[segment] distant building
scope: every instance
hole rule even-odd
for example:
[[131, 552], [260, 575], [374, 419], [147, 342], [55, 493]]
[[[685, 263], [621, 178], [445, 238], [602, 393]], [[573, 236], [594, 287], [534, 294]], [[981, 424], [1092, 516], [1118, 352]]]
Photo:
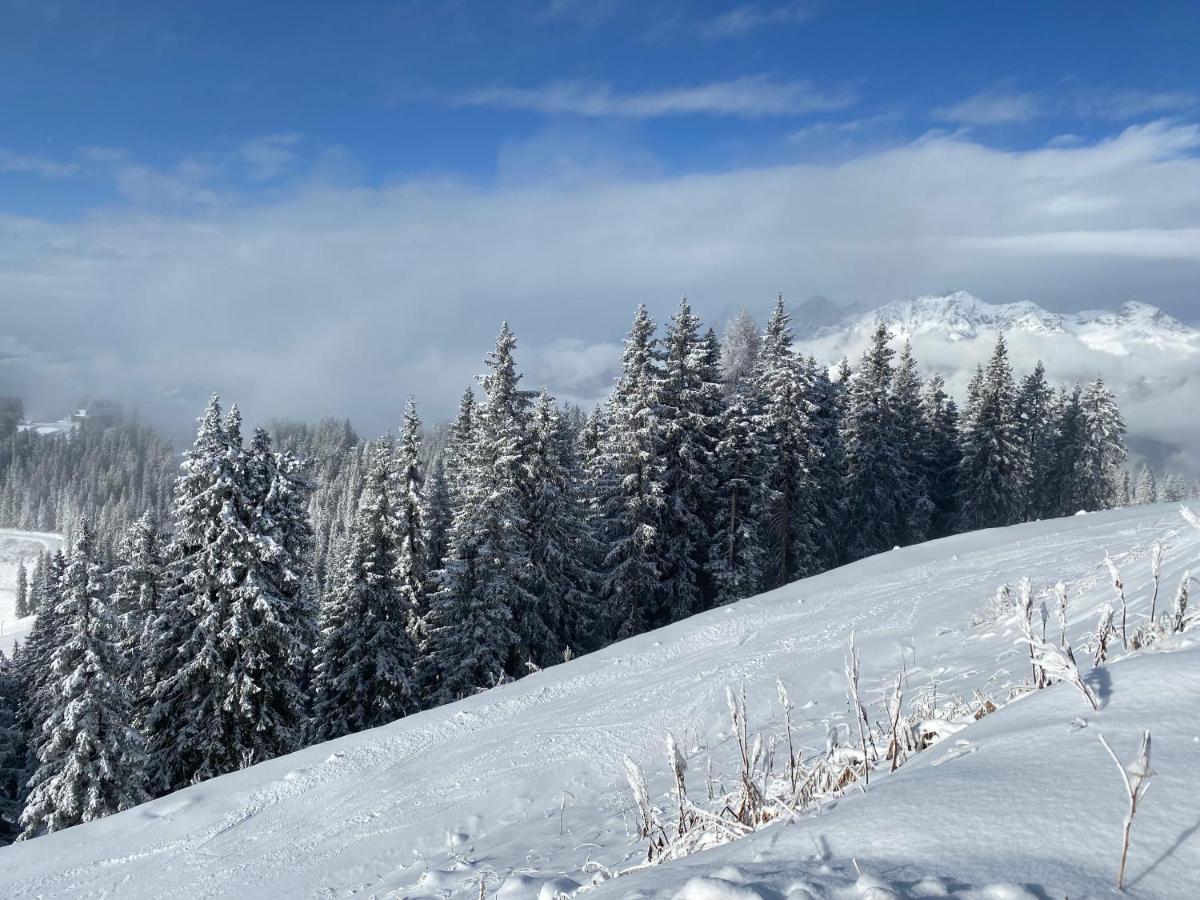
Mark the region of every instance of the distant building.
[[41, 435], [65, 434], [70, 433], [88, 423], [89, 427], [107, 427], [116, 423], [118, 417], [115, 409], [102, 407], [78, 409], [66, 418], [51, 422], [26, 419], [19, 422], [16, 427], [18, 432], [33, 431]]
[[73, 424], [80, 425], [87, 421], [103, 427], [107, 427], [115, 423], [117, 416], [116, 410], [104, 407], [91, 407], [93, 408], [77, 409], [70, 418]]

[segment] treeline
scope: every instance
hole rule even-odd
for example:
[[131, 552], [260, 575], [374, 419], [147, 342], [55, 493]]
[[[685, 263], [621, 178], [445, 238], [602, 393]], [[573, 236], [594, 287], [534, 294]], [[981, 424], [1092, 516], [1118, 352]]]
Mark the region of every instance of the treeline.
[[317, 431], [277, 427], [280, 444], [322, 457], [309, 471], [328, 481], [316, 487], [290, 449], [278, 449], [261, 429], [247, 448], [236, 408], [224, 416], [215, 397], [201, 420], [176, 485], [169, 534], [147, 516], [128, 529], [110, 561], [82, 524], [66, 558], [51, 558], [29, 583], [36, 626], [0, 679], [9, 806], [27, 837], [94, 818], [197, 781], [463, 697], [610, 642], [900, 544], [981, 527], [1099, 508], [1121, 501], [1124, 426], [1112, 395], [1101, 382], [1052, 389], [1041, 366], [1017, 382], [1002, 338], [973, 379], [961, 414], [938, 376], [923, 380], [907, 346], [897, 356], [882, 325], [854, 368], [846, 360], [833, 374], [796, 352], [782, 299], [761, 335], [748, 315], [738, 317], [720, 342], [683, 301], [661, 335], [644, 306], [637, 311], [612, 395], [584, 420], [545, 393], [526, 390], [516, 363], [516, 338], [505, 325], [487, 361], [479, 392], [466, 391], [454, 422], [432, 452], [411, 401], [398, 437], [359, 445], [349, 427], [329, 422]]
[[[76, 428], [60, 434], [42, 435], [32, 430], [17, 431], [11, 416], [0, 420], [0, 526], [47, 532], [68, 532], [80, 515], [90, 520], [103, 548], [112, 549], [124, 528], [149, 511], [165, 522], [171, 508], [172, 488], [178, 469], [171, 447], [151, 427], [136, 421], [122, 421], [109, 425], [84, 421]], [[20, 408], [19, 400], [10, 402], [9, 409]]]
[[1130, 504], [1142, 505], [1160, 502], [1176, 502], [1200, 496], [1200, 482], [1193, 481], [1176, 472], [1166, 472], [1160, 478], [1149, 464], [1144, 464], [1139, 468], [1137, 478], [1126, 483], [1126, 491]]

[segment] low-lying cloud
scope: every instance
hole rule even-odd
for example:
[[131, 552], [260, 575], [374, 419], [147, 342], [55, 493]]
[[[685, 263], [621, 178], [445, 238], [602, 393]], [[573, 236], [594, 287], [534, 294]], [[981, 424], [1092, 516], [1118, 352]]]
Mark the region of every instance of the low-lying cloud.
[[1131, 128], [1097, 144], [1014, 152], [989, 147], [959, 135], [935, 135], [847, 160], [645, 180], [611, 179], [482, 188], [431, 179], [366, 189], [314, 187], [265, 204], [227, 205], [168, 215], [110, 210], [68, 223], [0, 216], [0, 391], [18, 390], [38, 415], [57, 415], [82, 394], [111, 393], [182, 430], [214, 389], [240, 402], [249, 417], [348, 415], [369, 433], [396, 424], [407, 392], [415, 392], [429, 419], [450, 414], [505, 318], [516, 330], [528, 383], [586, 403], [604, 392], [616, 363], [618, 345], [638, 302], [646, 299], [662, 321], [685, 292], [708, 321], [717, 323], [743, 303], [763, 313], [777, 291], [797, 300], [819, 293], [843, 303], [876, 304], [903, 296], [964, 288], [992, 301], [1034, 299], [1053, 309], [1101, 307], [1139, 298], [1189, 316], [1200, 279], [1200, 128], [1161, 123]]

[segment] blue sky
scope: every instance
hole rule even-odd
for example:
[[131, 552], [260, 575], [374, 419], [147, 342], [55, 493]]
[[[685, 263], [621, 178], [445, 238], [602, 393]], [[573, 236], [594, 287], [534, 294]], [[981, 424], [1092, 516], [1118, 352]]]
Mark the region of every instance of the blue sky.
[[1193, 3], [856, 3], [819, 0], [710, 3], [555, 0], [503, 2], [74, 2], [70, 0], [0, 0], [0, 108], [5, 109], [0, 177], [6, 211], [58, 217], [111, 203], [173, 208], [260, 199], [311, 181], [372, 185], [416, 177], [445, 176], [484, 184], [600, 172], [645, 177], [850, 155], [872, 145], [914, 138], [932, 129], [967, 129], [995, 147], [1033, 147], [1052, 139], [1092, 140], [1125, 123], [1194, 112], [1200, 83], [1200, 5]]
[[1032, 300], [1062, 312], [1142, 300], [1200, 322], [1200, 3], [937, 2], [533, 0], [502, 2], [191, 2], [0, 0], [0, 391], [21, 393], [32, 408], [53, 415], [84, 393], [108, 392], [165, 419], [187, 423], [213, 389], [242, 402], [248, 416], [345, 414], [376, 430], [392, 423], [412, 390], [434, 419], [450, 413], [504, 318], [515, 327], [529, 380], [584, 403], [605, 393], [632, 310], [643, 299], [662, 320], [684, 292], [716, 326], [743, 304], [762, 316], [778, 291], [795, 303], [819, 295], [841, 304], [877, 304], [917, 294], [967, 290], [993, 302]]

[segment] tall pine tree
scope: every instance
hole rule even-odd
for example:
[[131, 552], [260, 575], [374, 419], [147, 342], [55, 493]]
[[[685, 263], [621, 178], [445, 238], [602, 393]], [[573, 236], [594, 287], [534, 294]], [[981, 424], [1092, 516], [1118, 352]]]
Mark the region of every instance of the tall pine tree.
[[607, 404], [603, 442], [599, 521], [601, 538], [606, 546], [602, 594], [612, 633], [619, 639], [645, 631], [656, 618], [661, 605], [660, 581], [667, 568], [660, 554], [666, 515], [663, 463], [658, 454], [657, 402], [660, 376], [658, 347], [654, 335], [655, 325], [644, 304], [639, 307], [624, 346], [620, 378]]
[[57, 613], [60, 622], [59, 643], [52, 654], [49, 681], [53, 701], [35, 739], [37, 767], [30, 782], [30, 790], [21, 819], [24, 838], [58, 830], [124, 810], [147, 799], [143, 788], [141, 738], [131, 726], [131, 700], [122, 681], [118, 623], [108, 602], [109, 581], [99, 562], [94, 533], [84, 519], [73, 530], [75, 542], [63, 574]]
[[263, 457], [254, 462], [242, 445], [240, 416], [235, 405], [223, 420], [218, 399], [214, 395], [200, 421], [196, 441], [185, 457], [177, 484], [174, 541], [170, 571], [171, 589], [164, 601], [163, 626], [155, 636], [151, 664], [160, 677], [145, 724], [156, 786], [171, 790], [297, 749], [304, 712], [296, 668], [308, 622], [298, 620], [304, 607], [283, 592], [276, 566], [264, 558], [264, 551], [287, 556], [264, 513], [270, 479], [262, 478]]
[[1029, 482], [1029, 460], [1022, 438], [1017, 406], [1017, 392], [1008, 358], [1006, 343], [1001, 333], [997, 340], [991, 360], [974, 386], [961, 429], [962, 460], [959, 469], [960, 529], [965, 530], [1011, 525], [1024, 520]]
[[439, 590], [433, 598], [428, 619], [428, 638], [421, 650], [422, 683], [432, 686], [434, 703], [449, 702], [528, 670], [526, 666], [556, 640], [524, 578], [530, 557], [524, 455], [528, 446], [528, 396], [520, 389], [514, 354], [516, 339], [505, 322], [487, 363], [491, 371], [482, 378], [484, 400], [475, 410], [469, 443], [457, 465], [460, 492]]
[[849, 386], [847, 412], [844, 431], [847, 465], [846, 490], [846, 559], [854, 560], [891, 548], [899, 542], [903, 534], [896, 501], [903, 493], [903, 469], [892, 402], [893, 352], [889, 346], [890, 334], [886, 326], [880, 322]]
[[814, 408], [801, 364], [792, 350], [793, 334], [782, 296], [778, 296], [765, 330], [754, 380], [756, 403], [755, 439], [761, 451], [763, 492], [759, 530], [762, 552], [763, 589], [770, 589], [810, 574], [819, 567], [813, 533], [821, 524], [816, 520], [810, 465], [814, 449], [809, 442]]
[[381, 725], [420, 708], [422, 699], [414, 692], [415, 649], [408, 629], [411, 606], [399, 582], [395, 503], [398, 494], [392, 444], [384, 438], [374, 444], [358, 510], [351, 532], [344, 540], [323, 606], [314, 685], [313, 740], [326, 740]]

